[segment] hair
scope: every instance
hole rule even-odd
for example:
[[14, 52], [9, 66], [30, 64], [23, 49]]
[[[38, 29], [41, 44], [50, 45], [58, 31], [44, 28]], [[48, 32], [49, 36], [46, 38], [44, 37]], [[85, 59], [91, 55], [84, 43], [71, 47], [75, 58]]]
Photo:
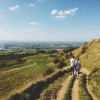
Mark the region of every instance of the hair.
[[72, 54], [70, 57], [71, 58], [75, 58]]
[[80, 60], [78, 56], [77, 59], [78, 60]]

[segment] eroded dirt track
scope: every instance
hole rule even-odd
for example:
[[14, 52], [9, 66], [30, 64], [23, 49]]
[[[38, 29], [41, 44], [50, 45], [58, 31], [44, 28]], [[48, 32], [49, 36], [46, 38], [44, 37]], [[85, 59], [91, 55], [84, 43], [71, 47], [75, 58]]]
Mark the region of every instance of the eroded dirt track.
[[78, 87], [79, 80], [77, 78], [74, 82], [74, 84], [72, 90], [72, 100], [79, 100]]
[[62, 87], [60, 91], [58, 92], [57, 96], [57, 100], [63, 100], [66, 93], [66, 91], [68, 88], [69, 83], [72, 77], [73, 76], [68, 76], [68, 78], [66, 78], [66, 80], [62, 83]]

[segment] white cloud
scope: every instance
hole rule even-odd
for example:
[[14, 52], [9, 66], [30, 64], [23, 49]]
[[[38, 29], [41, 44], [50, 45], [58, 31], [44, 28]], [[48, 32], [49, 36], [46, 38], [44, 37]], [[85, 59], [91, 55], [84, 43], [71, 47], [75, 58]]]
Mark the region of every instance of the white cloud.
[[37, 31], [39, 29], [36, 27], [32, 27], [25, 29], [21, 29], [21, 31], [28, 32]]
[[40, 23], [33, 22], [28, 23], [31, 25], [38, 25]]
[[74, 9], [62, 10], [57, 11], [59, 10], [52, 10], [51, 13], [52, 16], [58, 19], [64, 19], [70, 16], [73, 16], [79, 8], [72, 8]]
[[52, 10], [51, 13], [52, 15], [56, 15], [57, 14], [57, 10]]
[[38, 31], [38, 25], [41, 23], [31, 22], [28, 24], [30, 25], [29, 28], [25, 29], [21, 29], [21, 31], [27, 32]]
[[29, 4], [30, 7], [34, 7], [34, 4], [30, 3], [32, 4]]
[[55, 18], [60, 19], [65, 19], [67, 17], [65, 16], [55, 16]]
[[14, 5], [16, 6], [9, 7], [9, 10], [15, 11], [15, 10], [20, 8], [20, 6], [18, 5]]
[[66, 14], [61, 10], [60, 11], [59, 10], [57, 14], [59, 15], [57, 16], [62, 16]]

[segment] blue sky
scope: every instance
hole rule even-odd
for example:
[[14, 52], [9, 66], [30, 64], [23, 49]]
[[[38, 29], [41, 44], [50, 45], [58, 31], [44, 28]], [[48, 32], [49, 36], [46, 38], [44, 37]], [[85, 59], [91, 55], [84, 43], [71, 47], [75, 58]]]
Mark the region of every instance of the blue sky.
[[5, 40], [31, 41], [88, 41], [95, 38], [100, 38], [100, 0], [0, 0], [0, 40]]

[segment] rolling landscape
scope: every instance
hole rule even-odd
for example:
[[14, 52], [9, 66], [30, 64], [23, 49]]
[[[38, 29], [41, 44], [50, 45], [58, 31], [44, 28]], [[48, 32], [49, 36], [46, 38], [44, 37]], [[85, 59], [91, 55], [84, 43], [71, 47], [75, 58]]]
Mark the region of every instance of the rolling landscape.
[[0, 0], [0, 100], [100, 100], [100, 0]]
[[[98, 39], [91, 40], [93, 41], [83, 43], [83, 46], [77, 45], [77, 47], [70, 44], [70, 49], [57, 49], [59, 48], [53, 49], [45, 49], [41, 51], [40, 49], [37, 49], [37, 52], [34, 52], [34, 49], [31, 49], [31, 54], [29, 48], [29, 53], [25, 51], [28, 51], [28, 49], [23, 51], [18, 52], [18, 50], [16, 51], [12, 49], [11, 52], [6, 50], [1, 50], [0, 53], [0, 100], [99, 100], [99, 96], [100, 92], [99, 88], [100, 78], [99, 79], [100, 71], [100, 62], [99, 64], [100, 58], [100, 40]], [[72, 53], [75, 57], [79, 56], [82, 64], [82, 66], [79, 79], [77, 80], [74, 75], [70, 75], [70, 65], [69, 60]], [[59, 45], [60, 46], [63, 44]]]

